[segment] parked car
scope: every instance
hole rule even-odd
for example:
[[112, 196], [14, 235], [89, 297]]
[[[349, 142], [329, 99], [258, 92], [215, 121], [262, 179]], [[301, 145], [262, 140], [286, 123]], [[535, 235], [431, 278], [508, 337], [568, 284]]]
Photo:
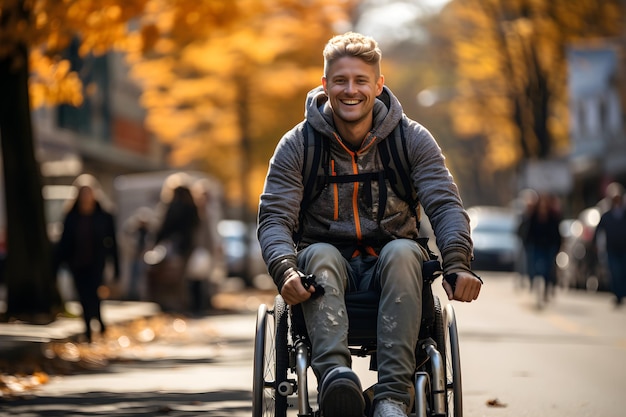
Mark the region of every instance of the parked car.
[[255, 285], [255, 278], [262, 274], [267, 274], [266, 266], [262, 258], [260, 246], [256, 234], [256, 227], [252, 224], [248, 224], [239, 220], [226, 219], [219, 222], [217, 228], [223, 244], [223, 249], [228, 277], [240, 277], [249, 286]]
[[471, 266], [475, 270], [508, 271], [513, 272], [519, 270], [519, 266], [522, 259], [522, 245], [517, 233], [519, 217], [515, 211], [508, 208], [496, 206], [476, 206], [466, 209], [470, 219], [471, 235], [474, 245], [474, 259]]

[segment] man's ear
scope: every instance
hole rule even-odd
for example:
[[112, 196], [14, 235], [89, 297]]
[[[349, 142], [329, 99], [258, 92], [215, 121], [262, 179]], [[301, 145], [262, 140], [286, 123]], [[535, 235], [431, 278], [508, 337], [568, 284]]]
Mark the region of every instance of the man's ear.
[[377, 88], [377, 96], [381, 94], [383, 90], [384, 82], [384, 76], [381, 74], [376, 84]]
[[324, 91], [328, 96], [327, 87], [327, 80], [325, 76], [324, 75], [321, 79], [322, 85]]

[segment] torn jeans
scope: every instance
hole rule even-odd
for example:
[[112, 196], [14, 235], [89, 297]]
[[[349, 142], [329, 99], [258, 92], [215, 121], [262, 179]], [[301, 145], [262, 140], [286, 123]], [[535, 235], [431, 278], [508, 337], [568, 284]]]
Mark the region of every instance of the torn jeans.
[[333, 368], [339, 366], [351, 366], [352, 360], [348, 345], [348, 320], [344, 297], [345, 291], [357, 291], [373, 289], [380, 291], [379, 313], [377, 324], [377, 353], [378, 379], [374, 399], [391, 398], [410, 404], [415, 366], [415, 348], [418, 340], [422, 309], [422, 263], [428, 259], [426, 252], [417, 242], [406, 239], [398, 239], [385, 244], [378, 257], [370, 256], [346, 260], [333, 245], [325, 243], [312, 244], [298, 254], [299, 268], [306, 273], [316, 274], [317, 282], [325, 288], [325, 296], [302, 303], [302, 309], [312, 346], [312, 368], [319, 381]]

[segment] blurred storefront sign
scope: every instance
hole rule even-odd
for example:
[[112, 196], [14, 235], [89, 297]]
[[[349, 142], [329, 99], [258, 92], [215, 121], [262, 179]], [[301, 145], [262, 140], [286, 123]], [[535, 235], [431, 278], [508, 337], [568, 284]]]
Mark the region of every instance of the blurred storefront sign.
[[572, 190], [573, 184], [571, 170], [567, 161], [555, 160], [542, 160], [540, 161], [528, 161], [525, 166], [522, 180], [524, 185], [520, 188], [530, 188], [540, 192], [548, 192], [558, 194], [564, 194], [568, 193]]

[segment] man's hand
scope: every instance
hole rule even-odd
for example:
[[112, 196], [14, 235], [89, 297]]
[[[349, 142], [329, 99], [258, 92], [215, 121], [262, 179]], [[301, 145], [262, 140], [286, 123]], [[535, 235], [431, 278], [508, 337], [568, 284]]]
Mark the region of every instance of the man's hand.
[[454, 290], [450, 284], [446, 279], [443, 279], [443, 286], [448, 296], [449, 300], [454, 300], [466, 302], [470, 302], [478, 298], [482, 285], [481, 279], [467, 272], [460, 272], [456, 274], [456, 280]]
[[306, 290], [302, 283], [301, 277], [297, 270], [290, 268], [285, 273], [286, 279], [281, 289], [281, 295], [286, 303], [290, 305], [296, 305], [309, 299], [315, 291], [313, 284]]

